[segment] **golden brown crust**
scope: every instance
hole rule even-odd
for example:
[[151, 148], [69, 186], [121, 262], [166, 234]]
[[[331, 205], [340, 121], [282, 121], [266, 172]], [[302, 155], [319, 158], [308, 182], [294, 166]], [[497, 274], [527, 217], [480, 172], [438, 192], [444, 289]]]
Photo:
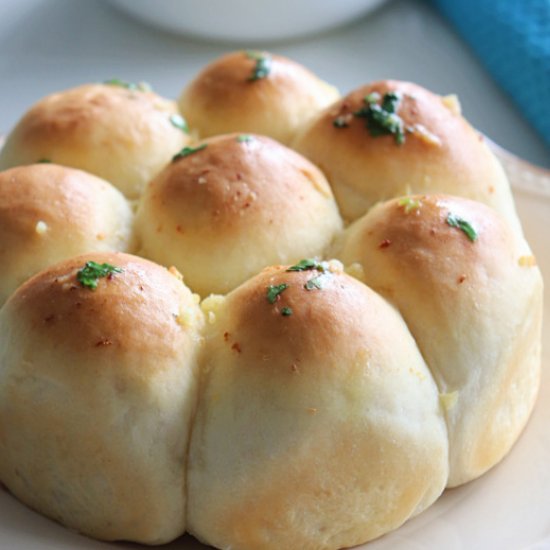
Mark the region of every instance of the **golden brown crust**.
[[26, 279], [40, 270], [63, 259], [86, 252], [102, 250], [124, 250], [129, 246], [132, 220], [131, 209], [122, 195], [107, 182], [82, 171], [51, 164], [37, 164], [9, 169], [0, 173], [0, 263], [3, 267], [0, 282], [0, 304], [4, 302], [8, 295]]
[[266, 266], [276, 263], [297, 261], [303, 257], [320, 255], [342, 225], [332, 193], [322, 173], [305, 158], [265, 136], [230, 134], [209, 139], [197, 145], [197, 151], [173, 162], [149, 185], [138, 208], [136, 227], [141, 254], [166, 265], [173, 263], [183, 274], [188, 285], [202, 295], [227, 292]]
[[[516, 440], [528, 419], [537, 394], [540, 372], [540, 339], [542, 304], [542, 278], [534, 262], [524, 261], [532, 256], [528, 246], [497, 213], [483, 204], [465, 199], [441, 195], [418, 195], [389, 201], [376, 206], [364, 217], [348, 228], [336, 255], [347, 264], [358, 263], [363, 267], [363, 281], [394, 303], [402, 313], [439, 386], [447, 412], [450, 446], [450, 486], [458, 485], [479, 476], [503, 458]], [[475, 241], [468, 237], [467, 228], [456, 227], [449, 215], [468, 224], [475, 232]]]
[[[227, 298], [226, 306], [231, 312], [228, 322], [234, 329], [229, 333], [217, 334], [217, 338], [227, 347], [238, 351], [242, 358], [242, 365], [256, 369], [269, 368], [280, 369], [280, 377], [293, 376], [296, 370], [320, 368], [328, 355], [333, 361], [341, 363], [341, 368], [353, 368], [356, 350], [354, 344], [360, 341], [363, 327], [357, 325], [357, 318], [360, 317], [372, 298], [366, 288], [354, 280], [323, 262], [323, 271], [311, 270], [292, 272], [287, 271], [288, 266], [275, 266], [264, 269], [261, 273], [231, 293]], [[270, 304], [268, 287], [280, 287], [281, 284], [287, 286]], [[274, 349], [278, 350], [277, 360], [262, 361], [262, 357], [270, 356]], [[344, 339], [348, 339], [350, 346], [335, 346]], [[292, 314], [284, 315], [285, 308], [290, 308]]]
[[[490, 210], [476, 202], [449, 196], [448, 195], [415, 195], [398, 198], [379, 205], [349, 228], [344, 254], [346, 264], [353, 263], [367, 250], [383, 263], [390, 256], [395, 277], [404, 272], [413, 274], [415, 279], [433, 289], [428, 292], [443, 293], [434, 298], [443, 303], [449, 298], [472, 284], [469, 275], [479, 269], [489, 259], [495, 267], [514, 260], [509, 227]], [[471, 237], [449, 220], [449, 216], [463, 220], [472, 228]]]
[[[430, 504], [439, 495], [447, 475], [447, 438], [437, 400], [437, 390], [404, 323], [387, 304], [365, 286], [346, 275], [334, 263], [324, 271], [289, 272], [283, 266], [268, 268], [228, 295], [216, 309], [215, 320], [207, 334], [208, 344], [198, 409], [190, 448], [188, 529], [202, 540], [219, 547], [280, 549], [284, 548], [331, 549], [352, 546], [383, 534]], [[288, 285], [270, 304], [268, 288]], [[304, 285], [318, 277], [319, 288], [306, 289]]]
[[189, 137], [180, 129], [175, 127], [169, 119], [178, 112], [175, 103], [148, 91], [132, 90], [117, 85], [89, 84], [50, 95], [37, 102], [23, 117], [8, 137], [0, 155], [0, 165], [3, 169], [18, 165], [34, 163], [44, 159], [60, 164], [82, 169], [102, 177], [117, 187], [129, 198], [137, 198], [147, 182], [159, 172], [175, 153], [189, 141]]
[[[114, 253], [96, 253], [74, 258], [43, 271], [20, 287], [0, 311], [0, 479], [17, 497], [36, 510], [92, 537], [109, 540], [127, 539], [153, 544], [169, 542], [185, 530], [185, 459], [196, 390], [196, 356], [201, 339], [202, 315], [194, 298], [177, 277], [165, 269], [140, 258]], [[82, 286], [75, 274], [90, 260], [116, 266], [124, 270], [99, 280], [95, 290]]]
[[[376, 82], [357, 89], [328, 109], [297, 138], [293, 146], [321, 168], [331, 184], [344, 218], [352, 222], [366, 212], [376, 202], [409, 193], [424, 193], [437, 192], [462, 196], [483, 202], [493, 207], [519, 226], [505, 173], [480, 134], [469, 125], [456, 109], [449, 107], [449, 102], [417, 85], [405, 82], [387, 80]], [[377, 93], [382, 97], [389, 92], [397, 92], [401, 96], [396, 113], [403, 121], [404, 143], [398, 144], [395, 135], [371, 135], [365, 118], [353, 115], [366, 106], [365, 98], [368, 94]], [[343, 127], [334, 124], [339, 120]]]
[[[265, 52], [251, 52], [241, 51], [224, 55], [204, 68], [184, 90], [179, 101], [180, 108], [192, 128], [203, 138], [218, 134], [233, 132], [250, 132], [267, 135], [285, 144], [289, 143], [298, 129], [321, 110], [340, 97], [337, 90], [327, 84], [301, 65], [287, 58]], [[270, 58], [270, 70], [265, 78], [251, 80], [257, 62], [253, 55]]]
[[[11, 307], [23, 310], [35, 331], [52, 341], [67, 347], [67, 351], [74, 353], [92, 354], [98, 357], [117, 356], [128, 354], [139, 358], [144, 352], [161, 357], [182, 331], [180, 317], [183, 313], [178, 310], [179, 295], [183, 292], [183, 284], [179, 279], [164, 268], [146, 260], [128, 254], [103, 252], [86, 254], [72, 258], [47, 269], [23, 284], [11, 298]], [[92, 290], [77, 281], [77, 274], [88, 261], [110, 264], [123, 270], [98, 280], [98, 289]], [[153, 363], [144, 367], [157, 368]], [[132, 368], [131, 362], [127, 367]]]

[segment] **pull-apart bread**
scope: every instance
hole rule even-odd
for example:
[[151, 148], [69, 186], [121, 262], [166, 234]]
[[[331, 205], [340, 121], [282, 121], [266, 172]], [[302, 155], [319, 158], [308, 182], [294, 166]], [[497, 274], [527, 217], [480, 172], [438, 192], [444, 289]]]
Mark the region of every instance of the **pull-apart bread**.
[[168, 542], [188, 531], [207, 544], [231, 550], [335, 550], [364, 543], [392, 531], [434, 503], [444, 490], [473, 480], [498, 463], [510, 451], [528, 421], [536, 399], [541, 369], [542, 277], [524, 237], [504, 171], [482, 137], [462, 117], [456, 97], [442, 97], [413, 84], [390, 80], [365, 85], [344, 97], [304, 67], [281, 56], [256, 51], [230, 53], [213, 62], [185, 86], [178, 103], [158, 96], [146, 86], [113, 80], [53, 94], [32, 107], [9, 136], [0, 157], [0, 441], [0, 482], [15, 496], [35, 510], [79, 532], [103, 540], [126, 540], [156, 545]]

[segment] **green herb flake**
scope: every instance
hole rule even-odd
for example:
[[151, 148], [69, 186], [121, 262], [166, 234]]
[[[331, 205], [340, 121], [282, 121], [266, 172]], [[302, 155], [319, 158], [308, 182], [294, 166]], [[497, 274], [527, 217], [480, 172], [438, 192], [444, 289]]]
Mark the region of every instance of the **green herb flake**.
[[395, 92], [389, 92], [384, 95], [382, 102], [381, 108], [386, 111], [390, 113], [396, 113], [398, 107], [402, 97], [399, 93]]
[[364, 97], [364, 102], [369, 105], [372, 104], [377, 103], [381, 98], [380, 94], [377, 92], [371, 92]]
[[53, 163], [52, 162], [50, 159], [46, 158], [42, 158], [38, 160], [37, 163], [45, 164], [49, 163]]
[[263, 53], [251, 51], [247, 51], [246, 54], [249, 59], [255, 60], [255, 65], [250, 76], [249, 76], [247, 80], [254, 81], [262, 79], [267, 77], [271, 70], [272, 59], [270, 55]]
[[305, 283], [304, 288], [309, 291], [317, 289], [317, 290], [321, 290], [323, 287], [323, 275], [319, 275], [309, 280]]
[[170, 121], [172, 125], [187, 134], [189, 134], [189, 129], [188, 125], [186, 121], [181, 115], [177, 114], [174, 114], [170, 116]]
[[380, 98], [380, 94], [373, 92], [364, 97], [365, 104], [367, 104], [353, 114], [357, 117], [366, 119], [366, 126], [371, 136], [376, 137], [387, 135], [393, 135], [396, 143], [401, 146], [405, 141], [405, 130], [403, 121], [397, 114], [397, 109], [401, 100], [401, 95], [397, 92], [389, 92], [383, 95], [381, 105], [376, 103]]
[[471, 224], [462, 218], [459, 217], [454, 214], [449, 213], [447, 217], [446, 222], [449, 226], [462, 230], [471, 242], [475, 242], [478, 236], [477, 232]]
[[96, 289], [100, 278], [109, 277], [116, 273], [120, 273], [124, 270], [107, 263], [99, 264], [93, 261], [86, 262], [85, 266], [77, 272], [77, 279], [81, 284], [83, 286], [92, 290]]
[[321, 272], [325, 272], [325, 266], [321, 263], [314, 259], [303, 259], [296, 264], [290, 267], [285, 271], [290, 272], [296, 272], [312, 270], [316, 270]]
[[284, 316], [290, 316], [293, 314], [293, 310], [289, 307], [283, 307], [281, 310], [281, 315]]
[[181, 158], [183, 158], [198, 152], [206, 148], [208, 144], [203, 144], [195, 148], [187, 146], [183, 148], [183, 149], [173, 156], [172, 161], [175, 161]]
[[128, 90], [146, 92], [152, 92], [152, 87], [147, 82], [143, 82], [135, 83], [125, 81], [117, 78], [107, 80], [103, 82], [107, 85], [117, 86], [128, 89]]
[[398, 201], [398, 205], [402, 207], [405, 213], [408, 214], [412, 211], [418, 210], [420, 208], [421, 204], [420, 200], [414, 199], [410, 197], [403, 197]]
[[284, 283], [277, 285], [269, 285], [267, 288], [267, 299], [269, 302], [271, 304], [275, 303], [279, 295], [289, 287], [289, 284]]
[[247, 143], [253, 141], [254, 137], [248, 134], [240, 134], [236, 139], [237, 142], [240, 143]]

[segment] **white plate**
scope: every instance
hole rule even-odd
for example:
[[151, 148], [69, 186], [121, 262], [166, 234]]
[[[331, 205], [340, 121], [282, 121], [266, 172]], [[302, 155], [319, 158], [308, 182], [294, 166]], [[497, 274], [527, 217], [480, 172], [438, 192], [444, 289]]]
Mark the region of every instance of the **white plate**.
[[153, 3], [149, 0], [110, 0], [115, 6], [141, 21], [169, 31], [211, 40], [244, 42], [253, 43], [301, 37], [329, 29], [353, 20], [382, 4], [384, 0], [340, 0], [336, 2], [329, 0], [301, 0], [297, 3], [293, 0], [233, 0], [229, 3], [225, 0], [157, 0]]
[[[550, 427], [547, 422], [550, 415], [550, 297], [548, 290], [545, 294], [543, 337], [543, 372], [540, 393], [533, 415], [523, 435], [503, 462], [483, 477], [460, 488], [446, 491], [434, 505], [422, 514], [387, 536], [360, 547], [366, 550], [458, 550], [487, 549], [509, 550], [550, 548]], [[6, 492], [0, 491], [0, 548], [14, 550], [77, 549], [96, 549], [147, 548], [132, 544], [104, 544], [78, 535], [31, 511]], [[527, 171], [529, 167], [506, 155], [503, 159], [513, 182], [517, 206], [523, 222], [526, 236], [534, 251], [548, 288], [550, 284], [550, 177], [547, 171]], [[162, 547], [167, 550], [198, 550], [207, 548], [188, 536]]]

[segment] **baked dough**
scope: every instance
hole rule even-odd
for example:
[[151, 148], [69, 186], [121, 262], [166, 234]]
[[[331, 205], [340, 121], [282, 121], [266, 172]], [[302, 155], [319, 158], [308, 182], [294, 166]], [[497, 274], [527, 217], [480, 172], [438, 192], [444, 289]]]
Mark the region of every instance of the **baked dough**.
[[[232, 132], [249, 132], [267, 135], [285, 144], [289, 143], [300, 128], [323, 109], [339, 98], [338, 91], [298, 63], [282, 56], [258, 51], [240, 51], [224, 55], [206, 66], [184, 89], [179, 100], [179, 107], [191, 127], [201, 138]], [[263, 77], [254, 71], [263, 58], [268, 72]]]
[[[327, 109], [298, 136], [292, 146], [319, 166], [329, 180], [343, 217], [350, 222], [357, 219], [377, 202], [406, 194], [435, 192], [467, 197], [490, 205], [502, 214], [519, 230], [519, 224], [509, 186], [504, 170], [485, 142], [483, 136], [469, 125], [460, 113], [460, 107], [456, 97], [440, 97], [415, 84], [387, 79], [360, 87]], [[380, 135], [380, 125], [368, 130], [369, 119], [354, 114], [367, 108], [367, 98], [373, 98], [375, 105], [379, 107], [388, 93], [396, 93], [398, 98], [396, 109], [397, 127], [402, 120], [403, 143], [399, 144], [398, 134]]]
[[0, 265], [2, 269], [0, 280], [0, 306], [17, 287], [35, 273], [61, 260], [86, 252], [106, 250], [126, 250], [130, 245], [133, 216], [130, 207], [122, 194], [104, 180], [82, 171], [51, 164], [35, 164], [13, 168], [0, 173]]
[[[348, 228], [337, 255], [347, 266], [358, 262], [362, 267], [362, 279], [371, 287], [396, 305], [407, 323], [440, 389], [448, 423], [450, 450], [450, 469], [449, 486], [456, 486], [480, 476], [504, 457], [517, 439], [529, 417], [537, 395], [540, 373], [542, 298], [542, 277], [527, 243], [493, 210], [480, 203], [457, 197], [430, 195], [394, 199], [376, 206], [364, 217]], [[475, 231], [468, 236], [468, 225]], [[455, 226], [450, 215], [459, 223]]]
[[9, 135], [0, 153], [0, 169], [46, 160], [87, 171], [107, 180], [129, 198], [134, 199], [138, 197], [146, 183], [158, 173], [177, 151], [188, 143], [189, 137], [176, 123], [180, 122], [179, 116], [175, 102], [163, 98], [145, 88], [116, 81], [112, 84], [89, 84], [52, 94], [38, 101], [22, 118]]
[[[157, 545], [176, 538], [185, 531], [185, 461], [189, 431], [196, 393], [197, 361], [203, 317], [195, 298], [174, 273], [140, 258], [117, 253], [95, 253], [73, 258], [45, 270], [21, 286], [0, 311], [0, 479], [15, 496], [34, 509], [82, 533], [104, 540], [126, 539]], [[124, 270], [99, 279], [95, 291], [80, 284], [76, 274], [89, 261], [108, 264]]]
[[209, 139], [197, 144], [189, 155], [175, 160], [148, 186], [139, 204], [136, 227], [139, 254], [165, 265], [175, 265], [193, 290], [203, 296], [213, 293], [226, 293], [268, 265], [295, 262], [302, 258], [322, 254], [342, 225], [336, 204], [329, 186], [322, 173], [306, 159], [270, 138], [247, 134], [230, 134]]
[[[198, 407], [191, 439], [188, 472], [188, 530], [202, 541], [220, 548], [279, 550], [285, 548], [327, 550], [353, 546], [376, 537], [396, 527], [431, 504], [439, 496], [446, 482], [448, 467], [446, 430], [435, 384], [402, 318], [379, 296], [332, 264], [323, 271], [288, 272], [285, 267], [270, 267], [228, 295], [226, 299], [211, 298], [203, 303], [213, 325], [209, 323]], [[270, 288], [288, 285], [270, 304]], [[309, 290], [304, 287], [316, 278], [319, 284]]]
[[[335, 550], [360, 544], [391, 531], [432, 504], [444, 490], [472, 480], [501, 460], [518, 438], [533, 408], [540, 377], [542, 278], [519, 226], [506, 176], [481, 136], [462, 119], [456, 98], [442, 98], [408, 82], [382, 81], [361, 88], [329, 107], [339, 94], [297, 63], [266, 52], [235, 52], [213, 62], [187, 86], [179, 102], [197, 141], [191, 142], [175, 105], [140, 86], [121, 83], [86, 85], [47, 97], [32, 108], [12, 132], [0, 157], [0, 166], [26, 165], [0, 172], [0, 300], [35, 271], [45, 268], [17, 288], [0, 309], [0, 481], [23, 503], [70, 528], [101, 540], [128, 540], [157, 545], [171, 541], [187, 529], [204, 542], [229, 550]], [[109, 180], [138, 205], [136, 224], [122, 194], [94, 175], [37, 160], [48, 160], [85, 169]], [[129, 249], [184, 273], [132, 255], [96, 249]], [[344, 230], [337, 202], [350, 225]]]

